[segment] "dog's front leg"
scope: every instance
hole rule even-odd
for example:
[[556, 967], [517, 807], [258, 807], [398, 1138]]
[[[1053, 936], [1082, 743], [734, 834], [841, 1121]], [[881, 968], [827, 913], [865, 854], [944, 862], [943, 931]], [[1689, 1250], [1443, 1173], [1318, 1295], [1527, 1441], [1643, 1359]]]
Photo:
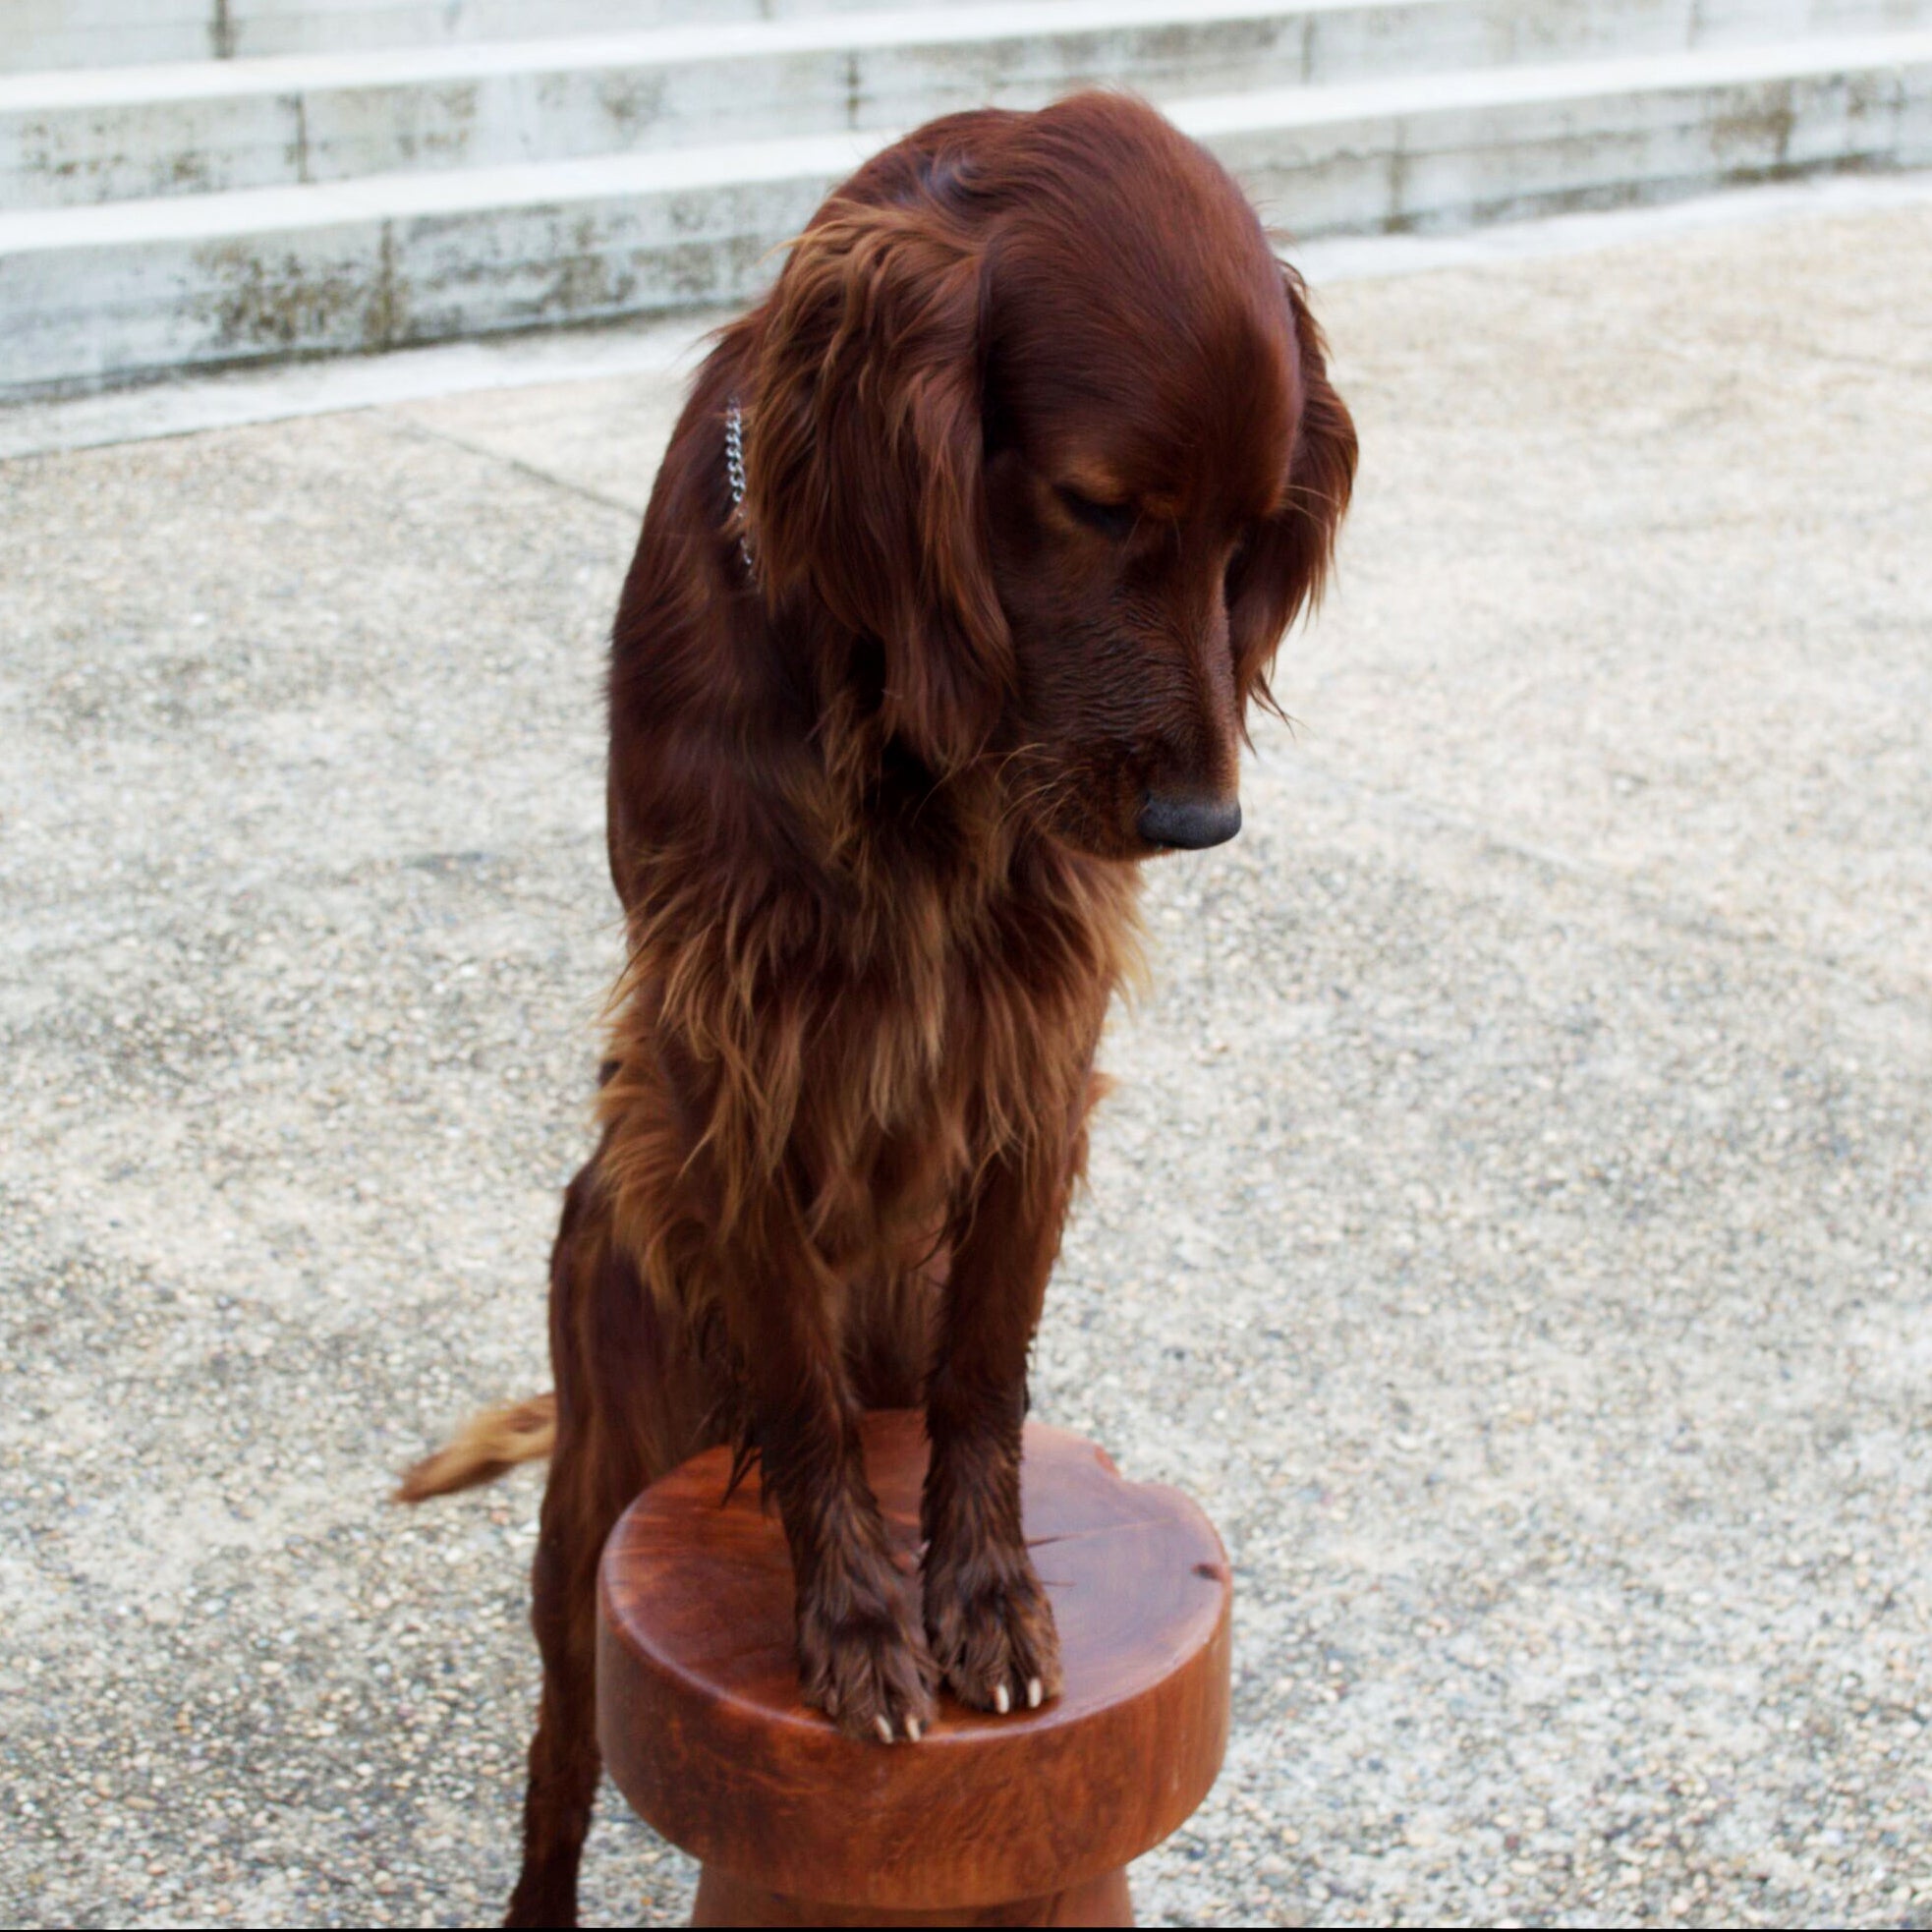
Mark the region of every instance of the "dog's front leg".
[[1026, 1549], [1022, 1528], [1019, 1473], [1028, 1354], [1066, 1212], [1076, 1159], [1055, 1163], [1037, 1153], [995, 1165], [981, 1181], [969, 1222], [954, 1249], [928, 1400], [931, 1458], [923, 1499], [925, 1621], [934, 1658], [952, 1693], [969, 1706], [1002, 1712], [1036, 1706], [1061, 1688], [1059, 1654], [1051, 1610]]
[[920, 1632], [913, 1579], [895, 1566], [878, 1505], [865, 1478], [855, 1400], [840, 1359], [834, 1308], [809, 1286], [809, 1269], [791, 1280], [781, 1269], [749, 1271], [741, 1279], [754, 1284], [726, 1314], [749, 1372], [755, 1433], [766, 1485], [777, 1499], [792, 1558], [796, 1592], [795, 1632], [803, 1695], [851, 1734], [889, 1742], [916, 1738], [933, 1718], [937, 1674]]

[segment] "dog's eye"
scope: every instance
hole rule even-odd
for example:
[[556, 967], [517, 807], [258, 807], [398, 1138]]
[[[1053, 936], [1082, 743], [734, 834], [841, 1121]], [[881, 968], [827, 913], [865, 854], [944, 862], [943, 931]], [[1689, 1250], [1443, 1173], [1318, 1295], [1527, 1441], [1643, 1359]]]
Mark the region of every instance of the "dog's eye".
[[1058, 487], [1057, 494], [1069, 513], [1089, 528], [1115, 540], [1120, 540], [1131, 535], [1139, 518], [1133, 505], [1104, 503], [1085, 496], [1071, 488], [1063, 485]]

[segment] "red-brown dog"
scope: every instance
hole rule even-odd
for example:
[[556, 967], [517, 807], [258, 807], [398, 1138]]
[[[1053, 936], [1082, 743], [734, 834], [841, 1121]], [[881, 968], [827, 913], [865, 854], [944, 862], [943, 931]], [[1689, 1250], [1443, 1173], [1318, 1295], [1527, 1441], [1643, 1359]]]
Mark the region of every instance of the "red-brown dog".
[[[630, 940], [592, 1160], [568, 1189], [551, 1271], [555, 1397], [483, 1418], [404, 1486], [423, 1497], [549, 1451], [533, 1615], [545, 1668], [512, 1924], [574, 1923], [576, 1873], [598, 1767], [593, 1686], [596, 1563], [609, 1527], [640, 1487], [701, 1447], [729, 1439], [756, 1452], [793, 1552], [803, 1695], [855, 1735], [917, 1740], [940, 1685], [982, 1710], [1035, 1706], [1060, 1687], [1054, 1623], [1022, 1538], [1017, 1471], [1029, 1347], [1083, 1154], [1102, 1018], [1133, 953], [1138, 859], [1235, 833], [1239, 741], [1283, 628], [1319, 590], [1352, 481], [1356, 443], [1296, 277], [1279, 265], [1253, 211], [1218, 162], [1135, 99], [1086, 93], [1035, 114], [984, 111], [938, 120], [879, 155], [822, 206], [763, 303], [723, 332], [697, 380], [658, 476], [616, 621], [610, 678], [609, 856]], [[856, 1450], [860, 1410], [925, 1402], [932, 1449], [918, 1587], [896, 1569]]]

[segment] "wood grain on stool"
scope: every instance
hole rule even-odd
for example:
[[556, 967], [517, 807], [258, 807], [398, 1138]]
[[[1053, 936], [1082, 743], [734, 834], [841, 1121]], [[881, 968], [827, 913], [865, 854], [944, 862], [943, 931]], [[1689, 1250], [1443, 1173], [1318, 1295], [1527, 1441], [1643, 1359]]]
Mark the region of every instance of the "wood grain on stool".
[[[1124, 1482], [1099, 1448], [1067, 1432], [1028, 1423], [1022, 1476], [1026, 1534], [1060, 1628], [1067, 1692], [1043, 1710], [1000, 1718], [969, 1712], [947, 1698], [924, 1741], [887, 1746], [848, 1739], [799, 1699], [792, 1646], [792, 1576], [781, 1525], [759, 1506], [755, 1476], [722, 1503], [730, 1456], [720, 1449], [695, 1458], [643, 1494], [613, 1530], [601, 1564], [598, 1665], [598, 1735], [612, 1778], [641, 1816], [705, 1863], [697, 1924], [1131, 1923], [1123, 1866], [1180, 1826], [1210, 1790], [1225, 1750], [1229, 1689], [1229, 1571], [1213, 1526], [1179, 1492]], [[920, 1414], [904, 1410], [865, 1418], [866, 1466], [904, 1564], [915, 1564], [926, 1446]]]

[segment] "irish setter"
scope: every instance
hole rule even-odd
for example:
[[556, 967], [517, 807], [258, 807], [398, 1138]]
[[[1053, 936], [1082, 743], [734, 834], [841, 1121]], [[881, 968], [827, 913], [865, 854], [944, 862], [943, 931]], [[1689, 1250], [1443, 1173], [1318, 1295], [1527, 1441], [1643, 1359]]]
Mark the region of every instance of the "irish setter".
[[[1281, 633], [1320, 589], [1354, 475], [1355, 439], [1301, 289], [1223, 168], [1136, 99], [1088, 92], [1034, 114], [986, 110], [939, 119], [881, 153], [829, 198], [792, 248], [770, 295], [717, 337], [668, 447], [619, 604], [609, 673], [608, 854], [629, 936], [592, 1159], [568, 1188], [551, 1267], [553, 1396], [483, 1417], [405, 1480], [412, 1499], [483, 1480], [525, 1456], [551, 1455], [533, 1582], [543, 1680], [511, 1924], [574, 1924], [577, 1869], [599, 1766], [594, 1716], [595, 1573], [605, 1533], [641, 1487], [700, 1448], [727, 1440], [758, 1458], [794, 1560], [802, 1695], [855, 1736], [917, 1741], [939, 1687], [985, 1711], [1039, 1705], [1061, 1685], [1053, 1619], [1022, 1538], [1018, 1466], [1029, 1348], [1084, 1153], [1103, 1015], [1135, 955], [1137, 861], [1238, 830], [1238, 749]], [[862, 1409], [925, 1403], [931, 1448], [920, 1578], [897, 1570], [856, 1449]]]

